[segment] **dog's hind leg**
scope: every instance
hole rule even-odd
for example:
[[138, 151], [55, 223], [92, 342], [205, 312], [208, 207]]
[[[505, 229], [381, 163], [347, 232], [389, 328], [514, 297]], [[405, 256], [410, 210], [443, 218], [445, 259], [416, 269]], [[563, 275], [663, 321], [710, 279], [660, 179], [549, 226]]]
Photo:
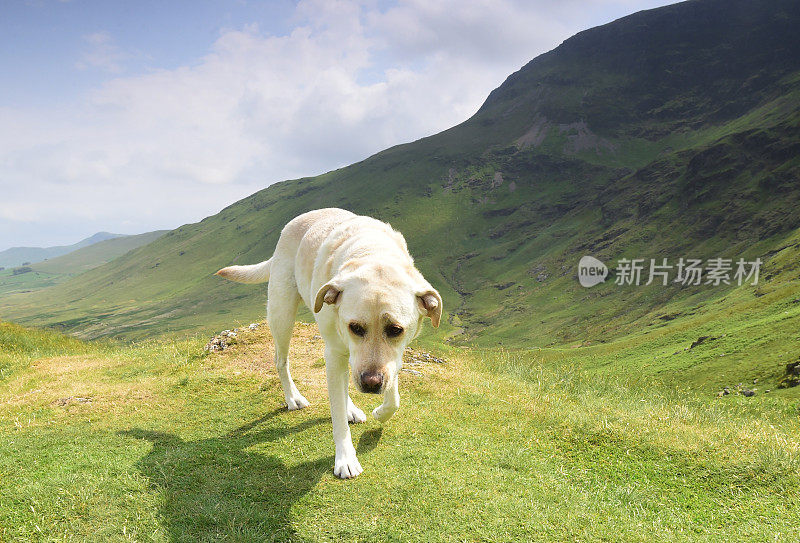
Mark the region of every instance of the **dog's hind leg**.
[[288, 409], [295, 410], [307, 407], [309, 403], [307, 399], [300, 394], [291, 376], [288, 355], [290, 341], [297, 309], [301, 299], [290, 275], [274, 269], [268, 288], [268, 298], [267, 319], [275, 343], [275, 361]]

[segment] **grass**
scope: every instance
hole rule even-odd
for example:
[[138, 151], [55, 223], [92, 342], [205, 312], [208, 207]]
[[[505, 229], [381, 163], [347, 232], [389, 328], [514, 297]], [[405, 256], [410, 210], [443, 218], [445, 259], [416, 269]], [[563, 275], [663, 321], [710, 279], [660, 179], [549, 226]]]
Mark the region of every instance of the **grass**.
[[15, 275], [13, 269], [7, 269], [5, 270], [0, 270], [0, 294], [4, 295], [30, 292], [55, 285], [69, 277], [69, 275], [56, 274], [37, 271], [32, 270], [26, 273], [19, 273]]
[[[762, 396], [721, 398], [645, 381], [635, 382], [550, 363], [534, 352], [449, 348], [441, 351], [447, 363], [416, 366], [421, 375], [402, 372], [402, 410], [385, 426], [373, 421], [351, 427], [365, 473], [350, 482], [332, 476], [333, 453], [320, 342], [313, 325], [297, 325], [292, 350], [293, 374], [312, 405], [302, 412], [286, 412], [270, 356], [272, 344], [266, 327], [241, 334], [239, 344], [219, 354], [201, 355], [204, 337], [178, 342], [166, 339], [133, 344], [86, 343], [51, 332], [33, 331], [6, 323], [0, 324], [2, 376], [0, 395], [0, 541], [84, 540], [399, 541], [623, 540], [630, 541], [792, 541], [800, 537], [796, 514], [800, 493], [800, 420], [795, 389]], [[354, 393], [354, 401], [366, 411], [378, 405], [378, 397]]]
[[155, 231], [142, 234], [114, 238], [95, 243], [91, 245], [77, 249], [62, 255], [29, 265], [30, 270], [26, 273], [13, 273], [16, 268], [10, 267], [0, 271], [0, 295], [9, 295], [17, 293], [28, 293], [56, 285], [89, 270], [102, 265], [130, 251], [153, 241], [165, 233], [165, 231]]

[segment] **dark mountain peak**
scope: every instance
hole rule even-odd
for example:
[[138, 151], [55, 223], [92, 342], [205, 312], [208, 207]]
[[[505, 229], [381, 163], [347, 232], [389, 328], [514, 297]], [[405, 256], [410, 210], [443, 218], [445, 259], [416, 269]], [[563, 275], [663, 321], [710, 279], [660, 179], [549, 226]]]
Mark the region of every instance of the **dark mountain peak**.
[[641, 132], [643, 123], [665, 123], [664, 130], [707, 122], [719, 122], [736, 117], [776, 93], [782, 78], [800, 68], [800, 2], [793, 0], [692, 0], [627, 16], [607, 24], [581, 32], [563, 42], [559, 47], [534, 59], [492, 92], [475, 117], [479, 121], [501, 118], [512, 109], [517, 117], [543, 116], [555, 122], [586, 121], [592, 130], [616, 135]]

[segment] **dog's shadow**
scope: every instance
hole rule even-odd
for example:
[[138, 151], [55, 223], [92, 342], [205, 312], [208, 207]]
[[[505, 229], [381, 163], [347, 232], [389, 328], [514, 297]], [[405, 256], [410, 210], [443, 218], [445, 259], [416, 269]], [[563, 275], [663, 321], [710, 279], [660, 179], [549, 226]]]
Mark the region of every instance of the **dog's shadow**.
[[[327, 422], [328, 418], [315, 418], [290, 427], [266, 424], [286, 410], [280, 409], [240, 427], [223, 436], [187, 442], [172, 434], [136, 429], [125, 431], [123, 435], [152, 442], [152, 450], [137, 462], [137, 467], [149, 480], [151, 486], [163, 492], [160, 515], [172, 541], [214, 540], [295, 541], [299, 539], [292, 526], [291, 509], [294, 503], [316, 486], [325, 474], [332, 473], [333, 455], [288, 466], [279, 458], [258, 452], [258, 445], [277, 440]], [[363, 432], [356, 449], [361, 456], [372, 450], [380, 440], [381, 428]]]

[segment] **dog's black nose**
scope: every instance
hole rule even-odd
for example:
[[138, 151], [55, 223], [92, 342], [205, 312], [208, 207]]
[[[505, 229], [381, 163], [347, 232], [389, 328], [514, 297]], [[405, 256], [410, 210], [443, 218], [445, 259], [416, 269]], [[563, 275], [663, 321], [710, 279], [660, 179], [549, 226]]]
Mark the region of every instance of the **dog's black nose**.
[[360, 374], [361, 387], [363, 392], [372, 393], [379, 393], [383, 383], [383, 373], [369, 371], [365, 371]]

